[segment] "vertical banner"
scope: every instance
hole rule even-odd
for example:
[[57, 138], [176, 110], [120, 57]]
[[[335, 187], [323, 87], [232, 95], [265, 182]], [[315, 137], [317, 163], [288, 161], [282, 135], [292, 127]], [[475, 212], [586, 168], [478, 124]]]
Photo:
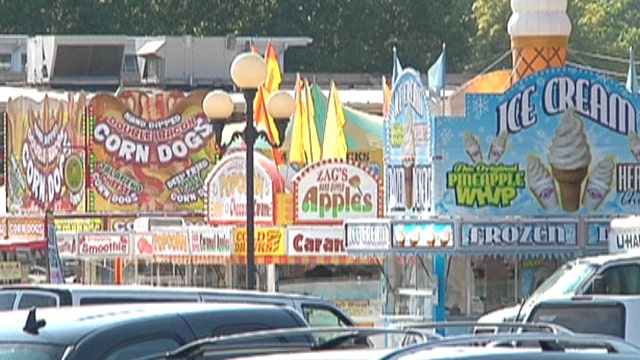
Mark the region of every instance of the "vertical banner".
[[89, 103], [89, 133], [91, 185], [90, 211], [121, 211], [126, 212], [149, 211], [200, 211], [204, 206], [204, 180], [213, 166], [216, 153], [212, 128], [202, 109], [202, 102], [207, 91], [197, 90], [187, 95], [179, 91], [163, 92], [151, 94], [137, 91], [126, 91], [118, 97], [105, 93], [94, 96]]
[[7, 207], [9, 212], [41, 212], [45, 209], [72, 213], [85, 211], [85, 158], [86, 154], [85, 143], [85, 112], [86, 94], [80, 93], [77, 99], [70, 92], [67, 100], [57, 100], [46, 95], [41, 102], [23, 96], [13, 99], [9, 99], [7, 103], [6, 138], [7, 194]]
[[432, 152], [431, 134], [433, 125], [429, 107], [429, 101], [419, 73], [411, 69], [405, 69], [394, 84], [389, 112], [384, 122], [383, 135], [385, 168], [384, 172], [385, 180], [385, 207], [387, 215], [403, 215], [407, 212], [425, 212], [431, 209], [432, 170], [431, 166]]
[[64, 279], [62, 271], [62, 265], [59, 254], [56, 233], [56, 227], [52, 211], [47, 211], [45, 217], [45, 236], [47, 240], [47, 264], [48, 282], [54, 284], [64, 284]]

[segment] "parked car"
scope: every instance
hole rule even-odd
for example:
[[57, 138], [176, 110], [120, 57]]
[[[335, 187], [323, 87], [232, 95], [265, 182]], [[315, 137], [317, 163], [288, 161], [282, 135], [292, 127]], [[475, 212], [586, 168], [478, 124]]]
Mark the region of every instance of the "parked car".
[[0, 286], [0, 310], [27, 309], [33, 307], [82, 306], [96, 304], [103, 304], [149, 302], [231, 302], [264, 303], [291, 307], [299, 312], [311, 326], [356, 326], [355, 322], [345, 313], [331, 302], [315, 296], [281, 293], [271, 293], [255, 291], [177, 287], [161, 287], [122, 285], [90, 285], [70, 284], [64, 285], [38, 284], [36, 285], [16, 285]]
[[[102, 305], [23, 310], [0, 312], [0, 360], [128, 360], [162, 351], [168, 351], [203, 337], [214, 337], [251, 331], [285, 328], [309, 327], [298, 312], [288, 307], [262, 304], [203, 304], [183, 303], [149, 303]], [[276, 341], [312, 344], [315, 340], [312, 336], [281, 336]]]
[[594, 334], [600, 334], [619, 337], [630, 343], [640, 346], [640, 296], [636, 295], [621, 296], [609, 295], [597, 295], [593, 296], [574, 296], [546, 300], [536, 305], [531, 312], [527, 322], [540, 321], [557, 324], [575, 332]]

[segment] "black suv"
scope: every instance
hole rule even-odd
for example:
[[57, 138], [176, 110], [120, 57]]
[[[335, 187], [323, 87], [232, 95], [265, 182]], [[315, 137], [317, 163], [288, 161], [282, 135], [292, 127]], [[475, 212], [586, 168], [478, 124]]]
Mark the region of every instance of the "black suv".
[[[196, 339], [272, 329], [307, 327], [308, 325], [299, 313], [291, 308], [271, 305], [246, 304], [156, 303], [141, 303], [137, 304], [50, 308], [0, 312], [0, 359], [5, 360], [128, 360], [160, 352], [170, 351]], [[278, 341], [313, 344], [315, 340], [310, 336], [290, 338], [282, 337]]]

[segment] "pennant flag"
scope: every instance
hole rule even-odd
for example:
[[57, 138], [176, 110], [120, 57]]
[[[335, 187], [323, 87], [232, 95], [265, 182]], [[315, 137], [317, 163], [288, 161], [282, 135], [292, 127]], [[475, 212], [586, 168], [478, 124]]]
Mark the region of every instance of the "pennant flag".
[[[272, 43], [269, 41], [265, 55], [265, 60], [267, 64], [267, 76], [263, 85], [259, 88], [254, 101], [254, 121], [256, 125], [265, 128], [266, 133], [272, 143], [279, 138], [279, 135], [275, 123], [266, 110], [266, 101], [270, 95], [278, 90], [282, 79], [278, 58]], [[280, 150], [276, 148], [272, 148], [273, 158], [277, 165], [282, 165], [283, 159]], [[255, 46], [252, 46], [252, 52], [257, 53]]]
[[391, 87], [393, 87], [399, 76], [403, 69], [397, 56], [397, 52], [395, 47], [393, 47], [393, 66], [391, 83]]
[[391, 102], [392, 92], [391, 94], [391, 89], [388, 83], [387, 82], [386, 76], [383, 75], [382, 78], [383, 95], [382, 114], [383, 118], [386, 118], [389, 108]]
[[257, 48], [253, 43], [251, 46], [251, 53], [255, 54], [259, 54], [259, 52]]
[[304, 79], [305, 102], [307, 117], [307, 121], [305, 124], [305, 130], [306, 138], [303, 143], [305, 151], [307, 155], [308, 163], [314, 163], [320, 161], [322, 154], [318, 131], [315, 118], [315, 105], [308, 80]]
[[638, 93], [638, 82], [635, 64], [633, 50], [632, 46], [629, 49], [629, 65], [627, 78], [626, 83], [626, 88], [629, 92], [634, 93]]
[[440, 99], [445, 86], [446, 64], [446, 56], [445, 45], [443, 42], [442, 52], [436, 61], [431, 67], [428, 71], [428, 84], [429, 90], [432, 96], [437, 99]]
[[347, 155], [347, 146], [344, 131], [345, 119], [342, 105], [339, 99], [337, 88], [334, 82], [332, 80], [327, 111], [327, 115], [323, 139], [322, 154], [322, 159], [336, 159], [345, 160]]
[[289, 163], [298, 165], [307, 163], [307, 161], [302, 143], [304, 137], [303, 130], [304, 132], [303, 125], [307, 120], [307, 110], [303, 100], [302, 87], [304, 86], [299, 74], [298, 72], [296, 75], [296, 81], [294, 89], [295, 109], [292, 124], [292, 129], [289, 153]]

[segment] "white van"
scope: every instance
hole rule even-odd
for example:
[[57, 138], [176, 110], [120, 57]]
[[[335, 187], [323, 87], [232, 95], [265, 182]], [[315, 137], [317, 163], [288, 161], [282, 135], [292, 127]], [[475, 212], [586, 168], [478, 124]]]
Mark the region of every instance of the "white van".
[[619, 296], [596, 295], [592, 296], [576, 296], [547, 300], [539, 303], [534, 307], [529, 315], [527, 322], [540, 322], [557, 324], [577, 333], [600, 334], [619, 337], [636, 346], [640, 346], [640, 296]]

